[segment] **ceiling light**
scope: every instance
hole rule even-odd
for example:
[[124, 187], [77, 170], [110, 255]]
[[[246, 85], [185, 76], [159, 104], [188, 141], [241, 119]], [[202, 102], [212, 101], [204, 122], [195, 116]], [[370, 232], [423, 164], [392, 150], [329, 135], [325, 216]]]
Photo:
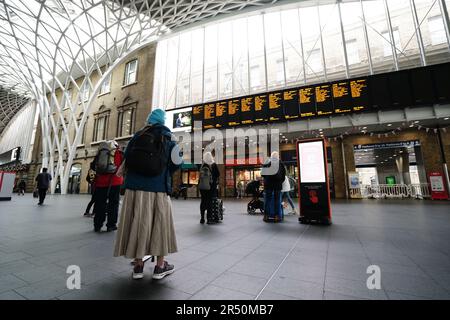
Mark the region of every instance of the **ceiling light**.
[[391, 124], [387, 124], [388, 127], [391, 127], [393, 125]]
[[414, 121], [415, 124], [419, 123], [421, 121], [416, 120], [418, 121]]
[[449, 117], [445, 117], [447, 118], [444, 118], [444, 120], [449, 120], [450, 118]]

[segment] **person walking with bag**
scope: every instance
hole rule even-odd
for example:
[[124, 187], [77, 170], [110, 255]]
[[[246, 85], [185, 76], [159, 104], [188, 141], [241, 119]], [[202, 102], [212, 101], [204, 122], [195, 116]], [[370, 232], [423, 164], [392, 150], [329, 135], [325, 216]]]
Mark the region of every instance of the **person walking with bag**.
[[174, 272], [174, 266], [170, 264], [164, 259], [168, 254], [177, 252], [177, 245], [172, 213], [172, 207], [170, 196], [172, 189], [172, 175], [182, 164], [182, 155], [178, 146], [172, 139], [172, 133], [165, 125], [165, 110], [156, 109], [151, 112], [147, 120], [147, 125], [136, 133], [130, 141], [125, 151], [124, 159], [125, 183], [125, 194], [121, 211], [119, 226], [115, 242], [114, 257], [123, 256], [134, 259], [133, 279], [142, 279], [144, 275], [144, 256], [156, 256], [157, 259], [152, 278], [158, 280]]
[[94, 162], [94, 169], [96, 173], [95, 182], [95, 186], [94, 207], [93, 212], [95, 213], [94, 220], [94, 232], [100, 232], [107, 215], [107, 232], [117, 230], [117, 223], [120, 197], [120, 187], [123, 183], [123, 178], [119, 177], [115, 174], [122, 163], [123, 159], [123, 154], [118, 147], [117, 142], [113, 141], [109, 142], [104, 142], [100, 143], [98, 152]]
[[203, 224], [205, 223], [205, 210], [207, 217], [207, 224], [217, 223], [219, 221], [212, 218], [212, 202], [214, 197], [217, 197], [217, 193], [218, 181], [220, 174], [211, 152], [206, 152], [203, 157], [203, 162], [200, 168], [200, 174], [198, 187], [200, 191], [201, 198], [200, 209], [200, 214], [201, 216], [200, 223]]

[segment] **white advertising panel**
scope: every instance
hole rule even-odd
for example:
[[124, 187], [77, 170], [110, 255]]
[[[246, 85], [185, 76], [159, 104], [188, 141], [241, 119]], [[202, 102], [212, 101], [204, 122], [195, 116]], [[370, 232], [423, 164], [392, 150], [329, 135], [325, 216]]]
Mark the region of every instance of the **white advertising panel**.
[[189, 108], [185, 108], [179, 109], [166, 111], [166, 126], [173, 132], [191, 131], [192, 119], [192, 108], [188, 107]]
[[311, 142], [307, 142], [299, 143], [298, 152], [299, 152], [298, 156], [300, 168], [300, 179], [301, 183], [326, 183], [325, 164], [323, 141], [313, 141]]

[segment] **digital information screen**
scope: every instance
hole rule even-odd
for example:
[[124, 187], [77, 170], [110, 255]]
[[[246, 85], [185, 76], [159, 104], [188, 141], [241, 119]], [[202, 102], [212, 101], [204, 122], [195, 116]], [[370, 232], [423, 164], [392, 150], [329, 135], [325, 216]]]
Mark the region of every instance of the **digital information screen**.
[[255, 101], [255, 122], [265, 122], [267, 121], [268, 107], [268, 100], [267, 95], [263, 94], [261, 95], [257, 95], [254, 97]]
[[[411, 80], [411, 84], [414, 102], [414, 104], [418, 105], [431, 104], [435, 101], [435, 97], [432, 77], [432, 73], [428, 69], [422, 68], [418, 68], [410, 70]], [[449, 83], [446, 85], [450, 85]]]
[[296, 119], [300, 117], [299, 106], [299, 90], [297, 89], [290, 89], [292, 90], [287, 90], [283, 92], [283, 99], [284, 111], [285, 119]]
[[299, 95], [300, 115], [302, 117], [311, 117], [316, 116], [315, 89], [312, 87], [307, 87], [299, 89]]
[[317, 115], [320, 116], [327, 115], [331, 115], [333, 112], [333, 102], [332, 98], [331, 85], [327, 84], [326, 85], [316, 86], [315, 89], [316, 105]]
[[450, 63], [446, 63], [448, 64], [436, 65], [432, 67], [432, 72], [435, 86], [436, 90], [436, 97], [437, 103], [446, 103], [450, 102]]
[[299, 143], [298, 148], [299, 169], [300, 173], [300, 179], [301, 183], [316, 183], [318, 182], [322, 183], [326, 182], [325, 167], [325, 160], [323, 148], [323, 141], [314, 141], [308, 142]]
[[228, 106], [226, 101], [221, 101], [223, 102], [218, 102], [216, 103], [215, 120], [215, 124], [216, 128], [219, 128], [226, 127], [228, 123], [227, 122], [227, 108]]
[[346, 80], [342, 82], [337, 82], [332, 84], [332, 92], [333, 96], [334, 112], [337, 114], [347, 113], [352, 111], [351, 94], [349, 84]]
[[378, 110], [386, 109], [391, 107], [388, 78], [386, 74], [382, 74], [378, 75], [369, 77], [369, 82], [370, 100], [372, 104], [372, 108]]
[[401, 71], [390, 73], [388, 75], [391, 98], [392, 107], [406, 107], [412, 105], [412, 93], [410, 88], [409, 75], [409, 71], [405, 70], [406, 71]]
[[252, 124], [255, 122], [254, 119], [254, 97], [243, 97], [245, 98], [241, 98], [241, 114], [240, 116], [241, 124]]
[[370, 109], [370, 103], [369, 96], [367, 79], [355, 79], [350, 81], [350, 86], [352, 101], [353, 106], [352, 107], [355, 112], [361, 111], [365, 111]]
[[240, 100], [238, 99], [233, 99], [228, 101], [228, 126], [235, 126], [240, 125], [240, 119], [239, 115], [240, 107]]
[[283, 93], [281, 92], [275, 92], [273, 93], [269, 93], [269, 121], [279, 121], [283, 119], [284, 119], [283, 108]]
[[[192, 108], [192, 112], [193, 120], [194, 122], [197, 121], [203, 121], [204, 115], [204, 109], [203, 105], [197, 105]], [[193, 122], [193, 126], [194, 124]]]
[[203, 128], [206, 129], [214, 128], [215, 126], [215, 103], [211, 103], [209, 104], [205, 104], [204, 107], [204, 111]]
[[189, 108], [185, 108], [179, 109], [166, 111], [166, 126], [173, 132], [191, 131], [192, 126], [193, 112], [193, 108], [187, 107]]

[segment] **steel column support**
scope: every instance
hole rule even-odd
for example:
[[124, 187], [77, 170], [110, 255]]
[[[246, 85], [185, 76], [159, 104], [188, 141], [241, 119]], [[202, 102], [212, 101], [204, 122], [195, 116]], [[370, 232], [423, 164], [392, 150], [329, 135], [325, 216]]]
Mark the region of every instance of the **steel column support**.
[[399, 70], [399, 66], [397, 54], [397, 50], [395, 46], [395, 37], [394, 39], [392, 24], [389, 10], [387, 0], [383, 0], [386, 16], [388, 24], [388, 28], [390, 39], [392, 51], [394, 62], [395, 70], [397, 71]]
[[442, 16], [445, 30], [448, 44], [450, 50], [450, 23], [449, 12], [445, 1], [443, 0], [438, 0]]
[[364, 8], [363, 4], [363, 0], [360, 0], [361, 10], [363, 22], [363, 27], [365, 43], [367, 54], [368, 55], [369, 69], [370, 75], [372, 75], [374, 74], [372, 58], [371, 50], [370, 45], [367, 28], [367, 24], [365, 16]]
[[419, 46], [420, 53], [422, 66], [427, 66], [425, 50], [423, 42], [423, 40], [420, 28], [420, 24], [414, 0], [410, 0], [410, 5], [412, 12], [416, 35]]
[[347, 79], [350, 78], [349, 65], [348, 61], [348, 57], [347, 46], [345, 36], [345, 32], [343, 24], [341, 8], [341, 0], [338, 0], [337, 4], [338, 8], [339, 19], [340, 23], [340, 27], [341, 37], [342, 41], [344, 58], [346, 70], [346, 75]]

